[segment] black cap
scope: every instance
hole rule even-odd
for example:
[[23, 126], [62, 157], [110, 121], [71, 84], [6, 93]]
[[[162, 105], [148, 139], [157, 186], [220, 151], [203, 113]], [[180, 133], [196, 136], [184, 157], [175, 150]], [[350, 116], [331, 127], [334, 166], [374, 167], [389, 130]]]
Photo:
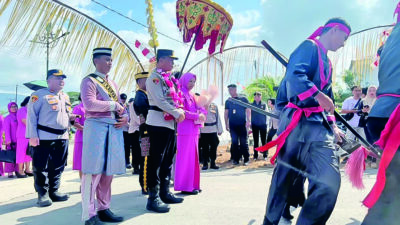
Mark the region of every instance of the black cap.
[[121, 93], [123, 94], [120, 94], [120, 98], [123, 100], [126, 100], [127, 99], [127, 95], [125, 93]]
[[158, 49], [157, 52], [157, 61], [162, 57], [166, 57], [166, 56], [171, 58], [175, 60], [179, 59], [175, 56], [174, 57], [174, 52], [173, 50], [165, 49]]
[[112, 50], [113, 49], [104, 47], [101, 47], [93, 49], [93, 57], [100, 56], [100, 55], [104, 55], [111, 56], [112, 54]]
[[47, 74], [47, 78], [45, 79], [47, 79], [51, 76], [62, 76], [64, 78], [68, 77], [60, 70], [58, 69], [50, 69], [52, 70], [48, 70]]
[[230, 88], [237, 88], [237, 85], [235, 84], [231, 84], [226, 87]]

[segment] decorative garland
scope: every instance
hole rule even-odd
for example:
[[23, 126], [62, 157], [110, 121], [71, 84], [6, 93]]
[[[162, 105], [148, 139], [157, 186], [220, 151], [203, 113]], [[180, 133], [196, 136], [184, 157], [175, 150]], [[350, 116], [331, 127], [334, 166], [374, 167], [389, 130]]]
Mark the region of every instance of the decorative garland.
[[[183, 104], [184, 100], [183, 99], [183, 95], [180, 86], [179, 80], [177, 79], [173, 76], [171, 76], [171, 73], [167, 73], [162, 71], [161, 69], [157, 69], [157, 71], [163, 78], [165, 82], [169, 88], [169, 95], [173, 101], [176, 108], [183, 108]], [[173, 120], [174, 118], [173, 116], [168, 113], [164, 113], [164, 119], [167, 120]]]
[[147, 23], [149, 27], [148, 26], [148, 31], [151, 37], [151, 38], [148, 43], [150, 47], [155, 48], [159, 46], [159, 44], [157, 38], [158, 37], [153, 16], [153, 9], [152, 0], [145, 0], [145, 1], [148, 6], [146, 12], [147, 10]]

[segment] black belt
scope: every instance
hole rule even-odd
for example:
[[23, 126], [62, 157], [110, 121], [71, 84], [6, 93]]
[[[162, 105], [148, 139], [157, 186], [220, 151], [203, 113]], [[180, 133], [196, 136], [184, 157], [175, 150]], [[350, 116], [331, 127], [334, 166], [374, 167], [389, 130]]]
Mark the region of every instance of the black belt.
[[214, 123], [204, 123], [204, 126], [212, 126], [217, 125], [217, 122], [212, 122]]
[[54, 134], [58, 135], [62, 135], [68, 130], [66, 129], [56, 129], [45, 126], [38, 124], [37, 123], [37, 128], [44, 131]]
[[156, 111], [162, 112], [164, 111], [159, 108], [160, 107], [154, 106], [150, 106], [150, 108], [148, 109]]

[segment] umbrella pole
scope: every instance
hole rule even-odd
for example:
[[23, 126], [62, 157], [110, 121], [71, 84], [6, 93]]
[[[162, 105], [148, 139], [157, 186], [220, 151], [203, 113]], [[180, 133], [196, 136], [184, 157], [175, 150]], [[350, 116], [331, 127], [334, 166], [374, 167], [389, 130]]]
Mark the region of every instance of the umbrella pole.
[[184, 68], [187, 62], [188, 58], [190, 54], [194, 44], [197, 38], [197, 36], [201, 30], [204, 18], [202, 18], [200, 22], [200, 24], [197, 30], [194, 38], [192, 42], [189, 50], [187, 54], [184, 62], [182, 67], [178, 78], [180, 78], [182, 76]]

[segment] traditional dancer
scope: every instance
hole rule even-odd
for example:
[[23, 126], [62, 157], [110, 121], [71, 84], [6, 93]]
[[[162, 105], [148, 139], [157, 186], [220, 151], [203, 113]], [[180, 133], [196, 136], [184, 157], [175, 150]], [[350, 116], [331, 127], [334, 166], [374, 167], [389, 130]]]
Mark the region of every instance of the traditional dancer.
[[26, 137], [29, 138], [29, 144], [33, 147], [31, 152], [34, 177], [34, 185], [35, 189], [38, 194], [38, 205], [41, 207], [49, 206], [53, 202], [66, 201], [70, 196], [58, 192], [61, 182], [61, 175], [64, 170], [67, 161], [69, 132], [70, 121], [76, 120], [74, 114], [73, 116], [69, 96], [62, 91], [64, 85], [66, 76], [60, 69], [48, 70], [47, 77], [48, 88], [41, 89], [35, 92], [31, 95], [31, 99], [28, 104], [28, 108], [26, 132]]
[[296, 224], [325, 224], [331, 214], [335, 205], [340, 185], [340, 176], [338, 160], [333, 143], [334, 135], [339, 139], [342, 134], [335, 124], [333, 113], [334, 108], [332, 86], [332, 70], [330, 62], [327, 56], [327, 51], [335, 51], [343, 46], [350, 33], [351, 28], [342, 18], [332, 18], [325, 25], [321, 27], [295, 50], [290, 57], [285, 76], [278, 91], [277, 100], [277, 108], [282, 111], [278, 131], [279, 135], [277, 139], [258, 149], [264, 151], [278, 144], [276, 153], [271, 160], [273, 164], [277, 158], [277, 163], [275, 167], [268, 196], [267, 207], [263, 225], [272, 224], [278, 224], [286, 204], [289, 200], [289, 194], [299, 176], [298, 170], [305, 171], [308, 175], [309, 188], [307, 197]]
[[377, 147], [384, 149], [379, 166], [376, 183], [363, 203], [369, 208], [368, 213], [364, 219], [362, 225], [373, 225], [377, 224], [394, 225], [399, 224], [398, 219], [398, 210], [400, 206], [400, 177], [398, 172], [400, 168], [400, 137], [400, 85], [400, 64], [399, 60], [400, 54], [400, 24], [397, 23], [383, 48], [380, 58], [380, 63], [378, 76], [379, 80], [379, 86], [377, 90], [377, 99], [369, 114], [367, 124], [369, 143], [375, 143]]
[[[82, 80], [81, 87], [81, 96], [85, 111], [86, 118], [83, 132], [82, 165], [82, 217], [86, 224], [103, 224], [99, 221], [110, 222], [119, 222], [124, 221], [122, 217], [114, 215], [110, 210], [111, 194], [111, 185], [114, 174], [125, 174], [125, 168], [124, 145], [122, 127], [127, 124], [128, 118], [124, 108], [119, 102], [118, 95], [118, 87], [110, 78], [108, 74], [112, 66], [112, 48], [95, 48], [93, 51], [93, 62], [96, 68], [95, 72], [87, 76]], [[97, 209], [96, 211], [95, 196], [97, 201]]]
[[173, 67], [173, 61], [177, 59], [173, 54], [173, 50], [162, 49], [157, 50], [157, 65], [155, 69], [147, 80], [146, 85], [150, 108], [146, 122], [149, 135], [150, 145], [150, 150], [147, 162], [147, 183], [149, 191], [149, 196], [146, 208], [149, 210], [161, 213], [169, 212], [169, 206], [164, 204], [181, 203], [184, 198], [178, 198], [170, 192], [169, 187], [172, 166], [176, 148], [176, 137], [175, 130], [176, 122], [181, 122], [186, 118], [183, 110], [179, 108], [179, 88], [174, 88], [179, 86], [178, 81], [170, 73]]
[[175, 165], [174, 188], [177, 191], [182, 191], [183, 194], [198, 194], [200, 190], [200, 171], [198, 145], [200, 131], [199, 130], [201, 124], [198, 124], [205, 121], [205, 115], [198, 110], [193, 94], [189, 92], [194, 87], [196, 80], [196, 76], [190, 73], [186, 73], [179, 80], [184, 99], [185, 120], [182, 123], [178, 124], [177, 134], [177, 151]]

